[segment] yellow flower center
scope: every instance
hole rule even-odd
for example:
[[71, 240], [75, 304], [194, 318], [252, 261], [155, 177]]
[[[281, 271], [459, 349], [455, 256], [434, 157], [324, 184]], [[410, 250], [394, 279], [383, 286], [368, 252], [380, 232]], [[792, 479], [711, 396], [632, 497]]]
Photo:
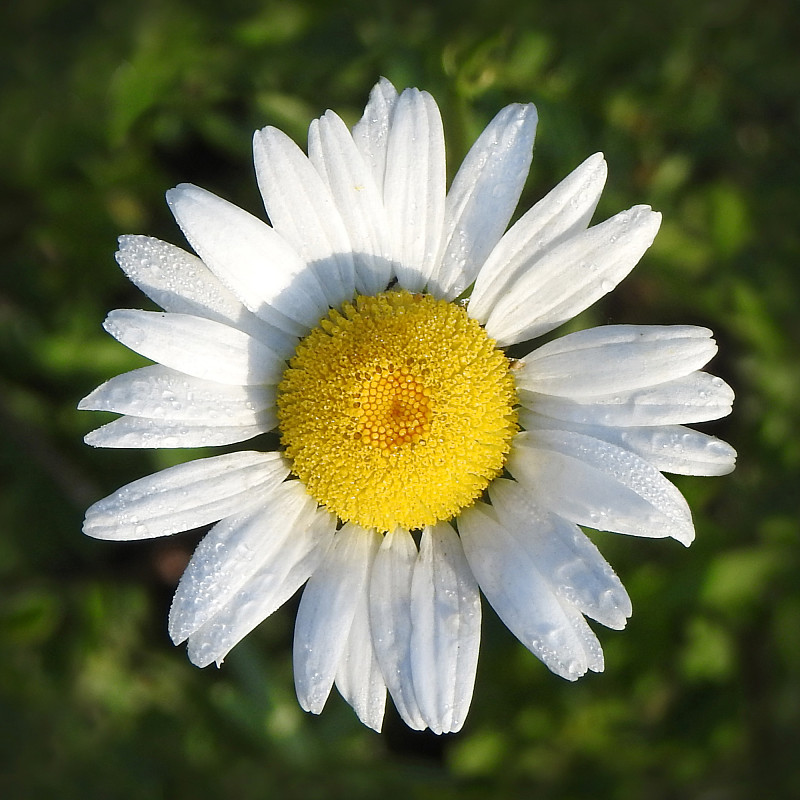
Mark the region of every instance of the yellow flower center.
[[294, 471], [312, 496], [341, 519], [381, 531], [418, 528], [449, 519], [474, 502], [503, 467], [516, 428], [516, 396], [508, 360], [478, 324], [461, 307], [433, 297], [390, 290], [374, 297], [360, 296], [340, 312], [333, 310], [298, 346], [278, 388], [278, 412], [283, 443]]

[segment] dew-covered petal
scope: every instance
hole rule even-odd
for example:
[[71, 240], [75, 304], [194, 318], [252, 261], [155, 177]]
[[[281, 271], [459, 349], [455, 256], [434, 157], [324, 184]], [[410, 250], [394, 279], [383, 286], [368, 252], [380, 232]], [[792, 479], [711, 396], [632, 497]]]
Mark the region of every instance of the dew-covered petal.
[[216, 421], [206, 422], [201, 421], [169, 420], [124, 416], [89, 432], [84, 438], [85, 444], [100, 448], [171, 448], [216, 447], [245, 441], [273, 429], [277, 423], [274, 410], [269, 409], [256, 413], [253, 423], [225, 425]]
[[528, 392], [522, 388], [518, 393], [520, 404], [542, 415], [579, 423], [626, 427], [666, 425], [710, 421], [730, 414], [734, 396], [732, 388], [720, 378], [698, 371], [677, 379], [650, 387], [604, 395], [576, 398], [567, 398]]
[[666, 382], [689, 374], [705, 365], [716, 353], [717, 347], [709, 329], [692, 326], [659, 326], [609, 325], [575, 332], [545, 344], [525, 357], [522, 366], [513, 373], [517, 387], [532, 392], [569, 397], [587, 397], [615, 392], [628, 391]]
[[298, 481], [286, 481], [270, 491], [249, 499], [250, 507], [234, 516], [224, 518], [214, 526], [198, 545], [180, 581], [173, 599], [169, 617], [169, 631], [173, 641], [178, 645], [217, 614], [271, 559], [276, 558], [295, 529], [301, 530], [311, 524], [316, 505]]
[[[369, 609], [369, 576], [361, 587], [346, 644], [336, 671], [335, 684], [341, 695], [353, 708], [362, 723], [377, 731], [381, 730], [385, 706], [387, 688], [374, 651]], [[369, 540], [370, 549], [368, 560], [371, 564], [383, 537], [375, 531], [370, 532], [364, 531], [363, 535]]]
[[526, 429], [543, 428], [553, 430], [568, 430], [594, 437], [631, 451], [645, 459], [662, 472], [678, 474], [705, 476], [718, 476], [730, 473], [735, 467], [736, 451], [727, 443], [715, 437], [678, 425], [670, 425], [646, 427], [618, 427], [570, 422], [543, 416], [522, 407], [519, 412], [519, 423]]
[[279, 382], [287, 363], [265, 345], [242, 331], [214, 321], [189, 315], [126, 309], [119, 309], [109, 313], [104, 323], [105, 330], [130, 349], [165, 366], [198, 378], [234, 385], [250, 385]]
[[335, 535], [333, 544], [321, 566], [311, 577], [303, 593], [296, 618], [293, 654], [295, 685], [299, 703], [304, 710], [317, 714], [321, 712], [332, 687], [346, 644], [358, 603], [367, 581], [373, 552], [374, 533], [370, 533], [356, 525], [348, 523]]
[[294, 335], [302, 335], [317, 324], [328, 308], [324, 292], [312, 271], [288, 243], [268, 225], [242, 209], [198, 187], [188, 184], [182, 184], [167, 192], [168, 204], [188, 241], [210, 269], [256, 315]]
[[410, 291], [421, 291], [435, 267], [442, 236], [445, 202], [445, 149], [442, 122], [437, 105], [430, 94], [414, 89], [405, 89], [396, 102], [389, 134], [384, 191], [384, 201], [392, 235], [395, 269], [399, 285]]
[[388, 688], [398, 712], [406, 724], [414, 730], [424, 730], [427, 726], [420, 713], [414, 692], [411, 664], [411, 584], [414, 567], [417, 557], [417, 548], [410, 533], [399, 528], [386, 534], [374, 560], [370, 581], [370, 615], [375, 653]]
[[165, 311], [202, 316], [229, 323], [248, 311], [243, 305], [213, 274], [198, 257], [174, 245], [151, 237], [139, 235], [124, 235], [119, 237], [119, 249], [115, 255], [117, 262], [127, 277]]
[[358, 150], [344, 122], [331, 110], [314, 122], [309, 127], [309, 158], [327, 185], [346, 228], [350, 243], [355, 270], [355, 281], [358, 291], [363, 294], [373, 295], [385, 290], [392, 276], [391, 251], [392, 247], [389, 226], [383, 202], [382, 190], [377, 185], [372, 171]]
[[90, 507], [86, 514], [84, 533], [97, 539], [120, 540], [147, 539], [201, 527], [235, 513], [251, 497], [259, 497], [279, 485], [288, 473], [289, 467], [280, 454], [242, 451], [193, 461], [168, 468], [130, 483]]
[[[215, 662], [219, 665], [230, 650], [258, 625], [286, 602], [320, 565], [332, 541], [336, 523], [336, 517], [323, 509], [317, 509], [312, 517], [297, 522], [282, 545], [264, 565], [228, 602], [223, 608], [188, 638], [188, 652], [190, 660], [200, 668]], [[310, 524], [299, 524], [306, 521]]]
[[580, 613], [556, 596], [525, 550], [519, 547], [515, 539], [497, 520], [490, 507], [480, 501], [461, 513], [458, 522], [460, 535], [467, 561], [482, 591], [502, 621], [516, 637], [555, 673], [568, 680], [575, 681], [588, 670], [602, 671], [603, 663], [599, 643]]
[[470, 150], [454, 179], [446, 198], [442, 257], [430, 283], [439, 295], [450, 299], [456, 297], [472, 284], [480, 268], [504, 232], [518, 202], [530, 167], [537, 120], [536, 108], [532, 105], [513, 104], [501, 110], [485, 129]]
[[411, 597], [412, 632], [410, 646], [415, 695], [423, 718], [432, 731], [439, 734], [459, 732], [467, 715], [473, 692], [480, 640], [481, 609], [478, 586], [466, 560], [459, 536], [447, 522], [424, 528], [419, 554], [412, 578]]
[[267, 385], [243, 386], [224, 384], [193, 377], [159, 365], [153, 365], [116, 376], [100, 386], [80, 401], [78, 408], [82, 410], [99, 410], [155, 419], [202, 422], [211, 425], [243, 425], [257, 423], [259, 412], [273, 408], [275, 403], [275, 387]]
[[128, 278], [165, 311], [202, 317], [231, 325], [266, 343], [269, 347], [285, 357], [292, 352], [296, 339], [252, 314], [220, 281], [198, 257], [176, 246], [147, 236], [127, 235], [119, 237], [119, 249], [116, 255], [117, 261]]
[[485, 326], [488, 334], [503, 346], [527, 340], [543, 334], [572, 318], [609, 292], [630, 272], [653, 241], [660, 225], [661, 215], [644, 206], [636, 206], [566, 240], [529, 264], [507, 284], [491, 309]]
[[519, 433], [514, 440], [507, 464], [508, 471], [529, 490], [537, 503], [575, 523], [602, 530], [647, 537], [672, 537], [687, 546], [694, 540], [694, 530], [688, 505], [678, 490], [650, 463], [629, 451], [584, 435], [565, 431], [532, 430]]
[[607, 175], [607, 166], [601, 153], [597, 153], [584, 162], [519, 219], [502, 238], [481, 268], [470, 298], [469, 315], [482, 323], [486, 322], [493, 307], [525, 270], [543, 256], [546, 252], [567, 239], [586, 229], [600, 197]]
[[371, 171], [376, 185], [382, 194], [383, 190], [389, 132], [392, 116], [398, 97], [397, 91], [390, 81], [382, 77], [372, 89], [363, 115], [353, 128], [352, 137], [365, 163]]
[[335, 307], [354, 296], [354, 267], [348, 235], [330, 192], [318, 173], [302, 150], [283, 132], [273, 127], [267, 127], [254, 133], [254, 156], [257, 179], [268, 216], [274, 228], [313, 269], [330, 305]]
[[588, 670], [597, 673], [604, 671], [604, 656], [601, 644], [591, 627], [587, 623], [583, 615], [574, 605], [568, 603], [561, 605], [584, 651]]
[[548, 512], [533, 501], [528, 491], [516, 482], [498, 478], [490, 486], [489, 493], [496, 516], [501, 525], [512, 535], [520, 548], [524, 550], [557, 596], [570, 602], [582, 613], [611, 628], [623, 629], [632, 610], [630, 600], [621, 582], [595, 546], [579, 527], [563, 518]]

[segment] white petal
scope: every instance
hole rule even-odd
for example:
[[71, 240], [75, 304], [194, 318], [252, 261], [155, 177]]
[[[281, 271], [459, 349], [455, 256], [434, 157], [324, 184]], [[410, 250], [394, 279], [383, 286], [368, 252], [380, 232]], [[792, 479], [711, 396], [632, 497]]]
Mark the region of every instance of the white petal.
[[372, 552], [374, 535], [353, 524], [347, 524], [335, 535], [333, 544], [320, 568], [312, 575], [303, 593], [296, 618], [293, 656], [295, 685], [299, 703], [303, 709], [317, 714], [321, 712], [329, 694], [344, 650], [360, 596], [367, 581]]
[[581, 398], [564, 398], [541, 394], [530, 393], [521, 388], [518, 394], [520, 403], [533, 411], [551, 417], [580, 423], [618, 426], [623, 427], [666, 425], [710, 421], [730, 414], [734, 395], [731, 388], [721, 379], [703, 372], [694, 372], [686, 376], [654, 386], [625, 392]]
[[513, 104], [500, 111], [473, 145], [454, 179], [446, 198], [443, 249], [437, 272], [432, 277], [431, 284], [439, 295], [450, 299], [456, 297], [472, 284], [480, 268], [504, 232], [517, 204], [530, 168], [537, 118], [536, 108], [532, 105]]
[[311, 124], [309, 131], [309, 158], [327, 184], [346, 227], [352, 250], [356, 272], [355, 279], [358, 292], [373, 295], [386, 289], [392, 275], [391, 252], [391, 238], [382, 193], [375, 182], [372, 172], [358, 150], [345, 124], [335, 113], [328, 111], [323, 117]]
[[370, 169], [378, 188], [382, 193], [386, 163], [387, 146], [392, 115], [398, 96], [396, 89], [386, 78], [381, 78], [371, 91], [363, 116], [353, 128], [352, 136], [363, 159]]
[[515, 437], [506, 467], [516, 479], [530, 490], [536, 502], [571, 521], [597, 529], [648, 537], [673, 537], [688, 547], [695, 536], [688, 506], [679, 491], [650, 464], [629, 451], [587, 436], [565, 431], [534, 430], [522, 432]]
[[159, 365], [153, 365], [114, 377], [93, 391], [78, 404], [80, 410], [101, 410], [154, 419], [203, 422], [210, 425], [251, 425], [259, 422], [259, 413], [275, 406], [275, 387], [266, 385], [248, 386], [237, 386], [199, 379]]
[[519, 411], [519, 422], [525, 429], [542, 428], [554, 430], [568, 430], [594, 437], [629, 450], [645, 459], [662, 472], [690, 475], [717, 476], [730, 473], [735, 467], [736, 451], [727, 443], [719, 439], [679, 425], [622, 428], [569, 422], [542, 416], [522, 407]]
[[111, 311], [104, 323], [104, 328], [124, 345], [146, 357], [178, 371], [203, 379], [234, 385], [249, 385], [278, 382], [287, 363], [264, 344], [239, 330], [217, 322], [189, 315], [124, 309]]
[[263, 319], [294, 335], [302, 335], [312, 328], [327, 311], [327, 300], [313, 272], [281, 236], [262, 221], [234, 205], [198, 187], [188, 184], [182, 184], [167, 192], [168, 203], [177, 221], [193, 248], [217, 277], [235, 293], [248, 309]]
[[273, 429], [277, 423], [274, 410], [268, 409], [256, 414], [252, 423], [227, 425], [221, 424], [217, 421], [201, 421], [169, 420], [124, 416], [90, 432], [84, 438], [85, 443], [93, 447], [112, 448], [178, 448], [213, 447], [242, 442]]
[[282, 355], [290, 355], [297, 340], [253, 315], [220, 281], [199, 258], [174, 245], [147, 236], [127, 235], [119, 238], [120, 245], [116, 258], [125, 275], [165, 311], [204, 317], [231, 325], [263, 341]]
[[[336, 672], [335, 684], [343, 698], [352, 706], [361, 722], [377, 731], [381, 731], [386, 699], [386, 686], [374, 651], [369, 612], [369, 578], [364, 583], [358, 596], [352, 623], [343, 653]], [[377, 531], [363, 533], [369, 539], [370, 549], [368, 559], [371, 563], [383, 537]]]
[[705, 365], [718, 350], [710, 329], [691, 326], [657, 326], [609, 325], [572, 333], [544, 345], [525, 357], [522, 367], [514, 372], [516, 387], [533, 392], [570, 397], [584, 397], [633, 390], [665, 382], [687, 375]]
[[309, 525], [295, 524], [284, 543], [265, 564], [228, 602], [223, 608], [201, 627], [189, 636], [188, 644], [189, 659], [197, 666], [204, 667], [214, 662], [220, 664], [229, 651], [259, 624], [287, 601], [320, 565], [331, 543], [336, 523], [336, 517], [323, 509], [318, 509], [311, 518], [305, 518]]
[[414, 565], [417, 557], [417, 548], [409, 532], [399, 529], [386, 534], [374, 561], [370, 581], [370, 617], [376, 656], [388, 688], [398, 712], [406, 724], [414, 730], [424, 730], [427, 726], [420, 713], [414, 693], [413, 678], [411, 668], [411, 583]]
[[532, 500], [529, 492], [516, 482], [498, 478], [490, 486], [489, 493], [497, 519], [527, 554], [556, 595], [569, 601], [582, 613], [611, 628], [623, 629], [631, 612], [631, 602], [621, 582], [590, 539], [574, 524], [556, 515], [547, 512]]
[[349, 239], [330, 192], [302, 150], [284, 133], [273, 127], [267, 127], [254, 134], [254, 156], [257, 178], [267, 213], [274, 228], [313, 269], [330, 305], [337, 306], [354, 296], [354, 268]]
[[470, 299], [469, 314], [484, 324], [498, 299], [509, 291], [509, 286], [520, 277], [529, 266], [558, 244], [586, 229], [597, 204], [606, 180], [607, 168], [601, 153], [597, 153], [584, 162], [521, 217], [503, 237], [491, 253], [479, 273]]
[[441, 118], [434, 99], [427, 93], [414, 89], [406, 89], [397, 100], [389, 134], [384, 193], [384, 201], [391, 229], [396, 274], [400, 286], [410, 291], [422, 291], [435, 267], [443, 231], [445, 196], [445, 144]]
[[530, 339], [543, 334], [572, 318], [609, 292], [630, 272], [653, 241], [660, 224], [661, 215], [652, 211], [648, 206], [637, 206], [566, 240], [546, 252], [542, 257], [524, 265], [522, 273], [506, 283], [486, 322], [486, 332], [502, 346]]
[[441, 734], [460, 731], [467, 714], [473, 693], [480, 640], [481, 609], [478, 586], [466, 560], [460, 540], [454, 529], [447, 522], [424, 528], [411, 588], [411, 613], [412, 617], [411, 656], [415, 693], [422, 716], [433, 732]]
[[582, 676], [588, 669], [602, 671], [602, 655], [596, 639], [580, 613], [554, 594], [525, 550], [520, 548], [513, 536], [492, 516], [492, 510], [482, 502], [478, 502], [459, 515], [458, 526], [466, 557], [482, 591], [500, 618], [513, 634], [554, 672], [565, 679], [573, 681]]
[[177, 645], [216, 615], [271, 559], [276, 558], [296, 529], [301, 530], [311, 524], [316, 505], [298, 481], [287, 481], [268, 492], [261, 492], [252, 498], [251, 506], [243, 512], [222, 520], [214, 526], [198, 545], [179, 583], [171, 606], [169, 618], [169, 633]]
[[235, 513], [250, 497], [266, 492], [280, 484], [288, 474], [289, 466], [279, 454], [242, 451], [209, 458], [199, 459], [168, 468], [133, 482], [94, 504], [87, 511], [83, 531], [94, 538], [114, 540], [144, 539], [166, 535], [203, 526]]

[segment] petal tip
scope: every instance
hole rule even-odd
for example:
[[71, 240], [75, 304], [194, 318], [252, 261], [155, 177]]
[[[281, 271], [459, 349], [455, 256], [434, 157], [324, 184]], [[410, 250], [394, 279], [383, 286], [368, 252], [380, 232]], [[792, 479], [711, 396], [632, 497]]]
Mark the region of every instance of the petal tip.
[[671, 536], [685, 547], [689, 547], [695, 540], [695, 531], [693, 525], [688, 525], [690, 526], [681, 529], [673, 533]]
[[166, 202], [170, 209], [174, 211], [176, 207], [193, 195], [196, 196], [206, 191], [190, 183], [182, 182], [165, 192]]
[[85, 435], [83, 439], [84, 443], [92, 447], [99, 448], [104, 446], [100, 440], [100, 436], [99, 434], [102, 429], [102, 427], [89, 432]]

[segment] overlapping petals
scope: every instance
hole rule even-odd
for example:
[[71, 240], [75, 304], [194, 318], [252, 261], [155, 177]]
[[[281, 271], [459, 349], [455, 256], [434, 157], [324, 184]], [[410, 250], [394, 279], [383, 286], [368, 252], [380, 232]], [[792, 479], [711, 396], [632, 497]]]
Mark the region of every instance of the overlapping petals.
[[[228, 652], [259, 624], [292, 597], [321, 564], [331, 544], [335, 527], [335, 518], [324, 509], [318, 509], [311, 515], [304, 515], [301, 525], [295, 520], [287, 535], [279, 533], [270, 555], [248, 580], [200, 627], [191, 626], [192, 631], [188, 636], [188, 653], [192, 662], [203, 667], [215, 662], [220, 665]], [[174, 605], [170, 617], [176, 626], [181, 619], [178, 607]], [[175, 634], [176, 643], [180, 637]]]
[[260, 503], [259, 491], [269, 492], [285, 479], [290, 467], [278, 453], [238, 452], [184, 463], [140, 479], [129, 484], [91, 506], [86, 515], [83, 531], [94, 538], [120, 540], [144, 539], [163, 536], [204, 526], [233, 514], [252, 499], [256, 503]]
[[[717, 350], [710, 331], [700, 327], [611, 325], [569, 334], [537, 348], [515, 366], [521, 431], [514, 437], [505, 467], [512, 479], [495, 479], [486, 497], [452, 519], [413, 533], [399, 528], [384, 535], [342, 522], [311, 498], [280, 452], [237, 452], [188, 462], [133, 482], [88, 509], [84, 531], [97, 539], [143, 539], [211, 525], [177, 587], [169, 619], [170, 634], [199, 666], [221, 662], [237, 643], [306, 584], [297, 614], [293, 658], [297, 694], [302, 708], [319, 714], [334, 685], [365, 724], [379, 731], [388, 694], [408, 726], [447, 734], [462, 728], [473, 694], [480, 638], [480, 590], [512, 633], [555, 673], [569, 680], [603, 669], [602, 649], [586, 617], [614, 629], [623, 629], [632, 607], [622, 584], [580, 526], [646, 537], [672, 537], [688, 546], [695, 534], [685, 499], [663, 473], [722, 475], [734, 468], [735, 452], [727, 443], [683, 426], [729, 414], [734, 392], [720, 379], [701, 371]], [[256, 131], [253, 144], [256, 173], [269, 223], [196, 186], [183, 184], [167, 192], [168, 204], [196, 255], [147, 236], [121, 236], [117, 260], [128, 277], [164, 311], [117, 310], [105, 325], [112, 337], [157, 363], [111, 379], [84, 398], [79, 407], [123, 415], [86, 436], [98, 447], [183, 447], [231, 445], [276, 427], [275, 389], [297, 344], [327, 312], [360, 293], [374, 295], [393, 285], [451, 300], [469, 295], [467, 311], [502, 348], [548, 333], [613, 289], [633, 268], [656, 236], [661, 215], [638, 205], [589, 227], [608, 172], [601, 153], [590, 157], [506, 231], [530, 168], [537, 116], [533, 105], [511, 105], [499, 112], [472, 147], [447, 191], [443, 123], [433, 97], [414, 88], [399, 92], [382, 78], [352, 132], [332, 110], [310, 124], [307, 154], [275, 127]]]

